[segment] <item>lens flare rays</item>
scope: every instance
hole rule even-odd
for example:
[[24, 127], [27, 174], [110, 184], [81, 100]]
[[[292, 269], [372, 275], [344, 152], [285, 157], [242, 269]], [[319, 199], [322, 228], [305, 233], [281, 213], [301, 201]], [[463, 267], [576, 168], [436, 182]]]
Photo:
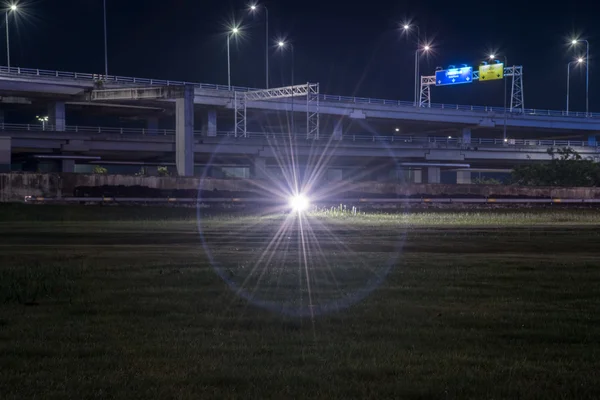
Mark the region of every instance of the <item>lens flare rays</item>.
[[261, 214], [249, 210], [229, 216], [215, 216], [198, 208], [198, 228], [204, 249], [215, 271], [236, 294], [257, 306], [288, 315], [302, 317], [311, 317], [345, 308], [361, 300], [381, 284], [393, 265], [397, 264], [404, 236], [402, 228], [396, 226], [374, 243], [365, 241], [364, 229], [359, 216], [337, 219], [323, 211], [323, 200], [333, 198], [345, 189], [343, 181], [333, 184], [327, 181], [326, 172], [334, 159], [338, 142], [330, 138], [319, 142], [289, 133], [263, 133], [260, 138], [261, 143], [267, 143], [261, 155], [267, 160], [255, 164], [255, 174], [261, 177], [250, 181], [251, 191], [272, 200], [272, 206], [260, 207]]

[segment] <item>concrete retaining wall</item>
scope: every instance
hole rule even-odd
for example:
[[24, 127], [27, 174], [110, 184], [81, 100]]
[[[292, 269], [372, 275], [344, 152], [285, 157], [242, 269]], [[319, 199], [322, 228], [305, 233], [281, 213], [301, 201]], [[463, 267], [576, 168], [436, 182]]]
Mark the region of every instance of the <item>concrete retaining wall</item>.
[[[52, 174], [22, 173], [0, 173], [0, 202], [22, 201], [26, 195], [48, 197], [75, 196], [90, 190], [100, 191], [99, 187], [118, 188], [126, 189], [129, 193], [138, 191], [142, 198], [145, 191], [160, 190], [165, 192], [186, 191], [193, 193], [199, 189], [213, 193], [220, 197], [219, 192], [242, 193], [250, 193], [258, 196], [265, 195], [265, 190], [261, 188], [267, 183], [245, 179], [211, 179], [168, 177], [143, 177], [123, 175]], [[497, 197], [584, 198], [600, 198], [600, 188], [574, 188], [526, 187], [495, 185], [477, 185], [409, 184], [373, 182], [358, 182], [356, 183], [344, 183], [340, 192], [334, 197], [361, 196], [367, 197], [410, 196], [430, 196], [479, 197], [484, 196]]]

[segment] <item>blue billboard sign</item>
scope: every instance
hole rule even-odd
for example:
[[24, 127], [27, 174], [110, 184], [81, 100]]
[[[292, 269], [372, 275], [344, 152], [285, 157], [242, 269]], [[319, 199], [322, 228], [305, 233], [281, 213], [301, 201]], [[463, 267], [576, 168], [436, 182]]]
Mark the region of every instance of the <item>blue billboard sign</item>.
[[473, 67], [469, 66], [470, 67], [452, 68], [446, 70], [442, 70], [436, 71], [435, 77], [436, 79], [436, 86], [451, 85], [468, 83], [472, 83], [473, 77]]

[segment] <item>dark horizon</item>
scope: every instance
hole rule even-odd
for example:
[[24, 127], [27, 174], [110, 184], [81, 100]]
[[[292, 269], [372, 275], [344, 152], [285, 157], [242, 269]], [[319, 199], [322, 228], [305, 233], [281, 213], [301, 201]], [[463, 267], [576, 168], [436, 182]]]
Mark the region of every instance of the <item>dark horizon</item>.
[[[567, 61], [585, 52], [583, 43], [577, 50], [568, 49], [568, 38], [576, 34], [590, 42], [590, 112], [600, 108], [593, 65], [596, 33], [593, 18], [599, 5], [589, 5], [584, 16], [576, 15], [584, 3], [571, 1], [568, 8], [542, 9], [533, 5], [510, 9], [504, 4], [482, 10], [473, 5], [459, 6], [439, 1], [428, 1], [415, 5], [399, 2], [376, 0], [359, 7], [338, 1], [322, 2], [309, 0], [302, 2], [268, 2], [270, 31], [273, 45], [270, 58], [271, 86], [289, 85], [291, 71], [289, 54], [281, 54], [274, 46], [276, 37], [286, 37], [295, 44], [295, 82], [319, 82], [323, 93], [413, 101], [415, 39], [402, 34], [399, 28], [402, 22], [411, 20], [420, 26], [422, 36], [433, 44], [434, 54], [421, 58], [421, 75], [433, 75], [436, 66], [467, 64], [476, 66], [492, 51], [508, 57], [508, 65], [523, 65], [525, 108], [565, 109]], [[109, 73], [116, 75], [227, 84], [226, 24], [233, 20], [241, 21], [247, 13], [243, 0], [205, 6], [192, 1], [178, 0], [165, 7], [165, 0], [130, 1], [125, 4], [107, 0]], [[102, 0], [24, 0], [19, 2], [21, 9], [16, 20], [11, 18], [11, 52], [12, 66], [68, 71], [104, 73], [104, 55]], [[257, 16], [246, 16], [242, 26], [245, 34], [241, 41], [232, 41], [231, 54], [232, 85], [265, 87], [265, 46], [264, 15], [261, 11]], [[432, 102], [500, 106], [503, 98], [502, 82], [478, 83], [432, 89]], [[571, 111], [585, 111], [585, 68], [574, 68], [571, 82]], [[1, 46], [3, 55], [2, 65], [6, 64], [5, 46]]]

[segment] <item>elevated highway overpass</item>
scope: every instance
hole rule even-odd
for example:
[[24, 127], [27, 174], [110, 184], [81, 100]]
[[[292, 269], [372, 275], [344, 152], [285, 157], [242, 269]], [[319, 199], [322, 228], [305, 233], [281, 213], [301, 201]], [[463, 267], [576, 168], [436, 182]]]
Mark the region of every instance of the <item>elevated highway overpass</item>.
[[[413, 102], [332, 95], [319, 93], [318, 112], [322, 114], [358, 119], [381, 119], [447, 123], [465, 126], [498, 127], [504, 125], [504, 114], [507, 114], [506, 123], [509, 128], [529, 128], [554, 131], [564, 130], [594, 132], [600, 131], [600, 113], [583, 113], [535, 109], [511, 110], [499, 107], [441, 104], [431, 103], [429, 107], [417, 107]], [[226, 108], [233, 109], [235, 93], [259, 90], [243, 87], [177, 81], [115, 76], [104, 76], [96, 74], [54, 71], [11, 67], [0, 67], [0, 93], [9, 96], [40, 96], [70, 102], [90, 101], [86, 93], [100, 86], [104, 89], [116, 89], [126, 87], [165, 86], [179, 86], [188, 85], [194, 87], [194, 104], [209, 108]], [[248, 101], [247, 108], [262, 111], [280, 111], [304, 113], [307, 107], [306, 102], [298, 101], [293, 102], [291, 98], [280, 98], [275, 101]]]
[[[238, 118], [241, 97], [250, 96], [242, 102], [244, 108], [259, 114], [276, 113], [317, 115], [316, 135], [309, 135], [310, 142], [295, 130], [295, 148], [303, 158], [310, 151], [351, 164], [353, 156], [364, 162], [378, 162], [385, 158], [413, 163], [434, 162], [455, 162], [483, 167], [511, 167], [517, 163], [548, 160], [547, 148], [558, 144], [525, 139], [487, 143], [471, 138], [471, 129], [494, 129], [504, 124], [513, 129], [544, 131], [563, 135], [567, 132], [578, 132], [588, 137], [588, 141], [572, 142], [587, 156], [597, 159], [596, 133], [600, 130], [600, 113], [585, 114], [533, 109], [514, 110], [492, 107], [433, 104], [428, 107], [415, 106], [412, 102], [329, 95], [316, 92], [304, 101], [284, 96], [269, 98], [254, 96], [260, 89], [196, 83], [19, 68], [0, 67], [0, 100], [10, 102], [25, 102], [29, 98], [41, 98], [49, 103], [49, 120], [43, 132], [27, 131], [0, 121], [3, 139], [1, 163], [7, 164], [7, 151], [18, 159], [36, 152], [49, 152], [56, 156], [97, 156], [108, 162], [122, 162], [133, 161], [163, 163], [174, 159], [180, 176], [192, 175], [194, 164], [207, 164], [209, 157], [234, 164], [242, 158], [263, 164], [275, 156], [264, 132], [255, 134], [244, 127], [241, 139]], [[170, 108], [175, 116], [175, 129], [164, 137], [121, 134], [111, 135], [101, 128], [93, 134], [68, 125], [65, 112], [65, 104], [87, 104], [108, 107]], [[402, 137], [379, 135], [349, 135], [343, 132], [341, 123], [319, 137], [318, 114], [328, 115], [335, 119], [407, 121], [418, 123], [437, 123], [463, 130], [459, 139]], [[235, 129], [222, 135], [217, 125], [216, 110], [230, 112], [235, 121]], [[200, 107], [207, 113], [201, 132], [194, 132], [194, 108]], [[73, 163], [71, 158], [63, 163], [68, 171]], [[182, 92], [177, 95], [161, 96], [163, 92]], [[294, 91], [304, 85], [280, 89]], [[149, 126], [149, 132], [157, 132], [157, 126]], [[155, 93], [147, 98], [142, 94], [151, 92]], [[279, 135], [280, 141], [288, 135]]]
[[[519, 164], [550, 161], [549, 148], [571, 147], [588, 159], [600, 162], [600, 147], [587, 141], [551, 140], [471, 138], [468, 142], [462, 138], [434, 137], [404, 137], [365, 135], [330, 136], [307, 140], [306, 136], [298, 135], [291, 139], [288, 134], [278, 133], [248, 132], [247, 138], [235, 137], [233, 132], [219, 132], [214, 136], [207, 136], [203, 131], [195, 131], [193, 138], [193, 162], [197, 169], [227, 167], [236, 167], [248, 170], [248, 176], [263, 177], [265, 173], [277, 173], [279, 161], [289, 161], [293, 152], [297, 164], [315, 166], [319, 160], [326, 160], [327, 169], [353, 171], [358, 175], [366, 173], [385, 178], [399, 171], [414, 171], [411, 175], [416, 183], [424, 181], [438, 183], [442, 169], [456, 171], [460, 182], [470, 181], [470, 170], [508, 170]], [[38, 125], [2, 124], [0, 132], [0, 162], [7, 171], [12, 163], [53, 160], [62, 172], [74, 172], [76, 164], [111, 164], [156, 166], [176, 164], [176, 130], [163, 129], [159, 130], [66, 126], [64, 131], [57, 131]]]

